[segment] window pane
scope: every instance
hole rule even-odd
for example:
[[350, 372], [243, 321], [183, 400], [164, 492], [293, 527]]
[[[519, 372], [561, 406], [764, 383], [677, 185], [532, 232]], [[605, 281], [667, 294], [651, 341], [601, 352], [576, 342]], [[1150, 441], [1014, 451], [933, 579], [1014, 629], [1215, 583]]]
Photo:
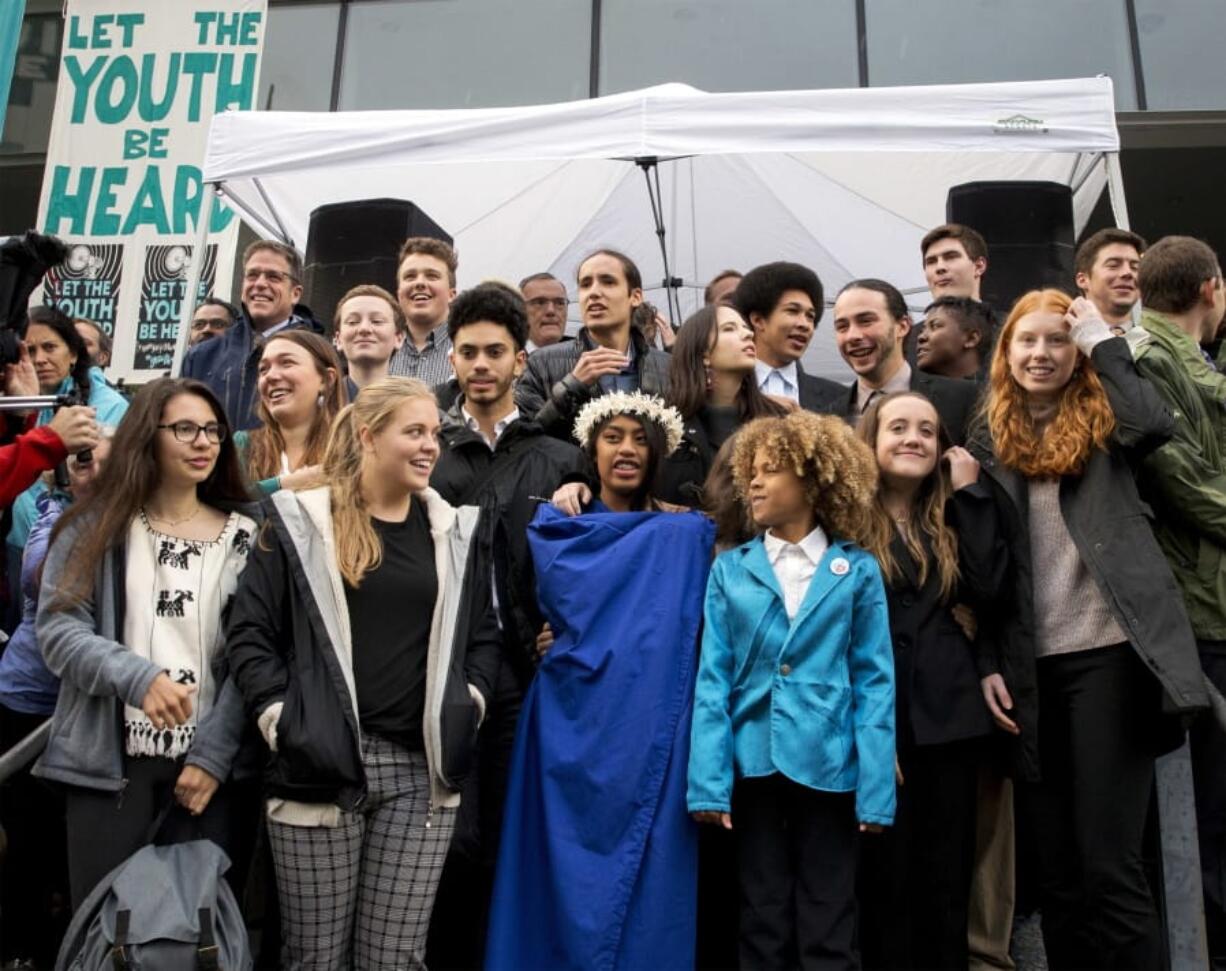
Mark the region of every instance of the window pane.
[[991, 0], [866, 0], [869, 79], [872, 86], [1049, 79], [1108, 75], [1113, 79], [1117, 110], [1135, 109], [1135, 85], [1124, 0], [1028, 0], [1021, 2]]
[[760, 0], [751, 4], [741, 0], [603, 0], [602, 11], [599, 90], [603, 95], [679, 80], [706, 91], [775, 90], [857, 86], [858, 77], [854, 0]]
[[587, 98], [589, 90], [590, 2], [569, 0], [396, 0], [359, 2], [349, 7], [340, 95], [340, 109], [483, 107], [558, 102]]
[[39, 157], [38, 161], [27, 164], [12, 164], [0, 163], [0, 238], [10, 235], [18, 235], [37, 226], [37, 211], [46, 157]]
[[58, 13], [50, 14], [27, 14], [23, 19], [0, 147], [0, 154], [45, 153], [48, 143], [56, 92], [63, 23]]
[[337, 3], [269, 6], [260, 73], [260, 87], [256, 107], [261, 110], [328, 110], [330, 105], [340, 7]]
[[1136, 0], [1140, 52], [1149, 109], [1226, 109], [1226, 5], [1219, 0]]

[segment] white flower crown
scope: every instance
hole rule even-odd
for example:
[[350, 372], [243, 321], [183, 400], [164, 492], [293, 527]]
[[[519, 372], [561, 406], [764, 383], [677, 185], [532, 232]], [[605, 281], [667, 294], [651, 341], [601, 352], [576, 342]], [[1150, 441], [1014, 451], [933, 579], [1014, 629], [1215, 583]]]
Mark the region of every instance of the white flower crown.
[[591, 400], [580, 410], [573, 429], [574, 437], [582, 447], [588, 447], [595, 430], [602, 422], [618, 415], [629, 414], [652, 421], [664, 431], [666, 439], [666, 455], [671, 454], [680, 444], [685, 429], [681, 414], [673, 407], [665, 404], [662, 399], [639, 392], [616, 391]]

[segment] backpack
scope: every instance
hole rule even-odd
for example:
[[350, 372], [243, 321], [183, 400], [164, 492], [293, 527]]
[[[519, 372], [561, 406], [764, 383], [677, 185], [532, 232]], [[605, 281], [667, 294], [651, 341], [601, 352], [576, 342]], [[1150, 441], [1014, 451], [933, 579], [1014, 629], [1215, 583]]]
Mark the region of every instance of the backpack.
[[109, 873], [83, 902], [74, 915], [56, 960], [55, 971], [251, 971], [253, 966], [246, 930], [234, 893], [221, 876], [230, 866], [226, 853], [214, 843], [204, 839], [164, 846], [146, 845]]

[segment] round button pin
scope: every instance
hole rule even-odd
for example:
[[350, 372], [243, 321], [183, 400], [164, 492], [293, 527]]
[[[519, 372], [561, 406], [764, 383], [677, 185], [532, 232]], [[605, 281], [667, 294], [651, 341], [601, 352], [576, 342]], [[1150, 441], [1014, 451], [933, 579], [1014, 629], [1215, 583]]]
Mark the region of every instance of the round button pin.
[[845, 575], [849, 572], [850, 566], [849, 561], [841, 556], [832, 561], [831, 566], [831, 570], [834, 575], [839, 576]]

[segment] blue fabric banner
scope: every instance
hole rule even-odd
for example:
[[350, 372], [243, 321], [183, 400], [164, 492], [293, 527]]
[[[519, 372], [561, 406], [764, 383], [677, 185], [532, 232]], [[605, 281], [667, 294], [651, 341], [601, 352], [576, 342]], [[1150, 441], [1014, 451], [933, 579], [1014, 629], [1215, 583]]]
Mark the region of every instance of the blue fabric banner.
[[595, 969], [602, 971], [693, 967], [695, 939], [697, 832], [684, 807], [694, 682], [704, 596], [715, 526], [698, 513], [591, 513], [569, 519], [550, 506], [542, 506], [529, 529], [541, 605], [556, 638], [526, 697], [515, 744], [486, 955], [486, 971], [521, 971], [526, 968]]
[[17, 52], [25, 5], [25, 0], [4, 0], [0, 5], [0, 134], [3, 129], [13, 73], [15, 68]]

